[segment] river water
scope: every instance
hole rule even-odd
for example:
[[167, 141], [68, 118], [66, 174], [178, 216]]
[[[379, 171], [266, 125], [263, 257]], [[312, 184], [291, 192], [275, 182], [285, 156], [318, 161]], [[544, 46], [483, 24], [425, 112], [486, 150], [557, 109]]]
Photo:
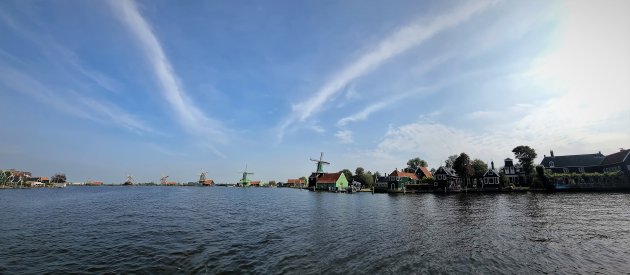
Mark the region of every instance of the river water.
[[566, 273], [626, 273], [630, 271], [630, 193], [573, 193], [467, 194], [449, 195], [427, 194], [410, 195], [318, 193], [300, 190], [276, 188], [178, 187], [69, 187], [64, 189], [0, 190], [0, 273], [18, 274], [63, 273], [235, 273], [288, 274], [323, 273], [330, 274], [367, 273], [390, 274], [425, 273]]

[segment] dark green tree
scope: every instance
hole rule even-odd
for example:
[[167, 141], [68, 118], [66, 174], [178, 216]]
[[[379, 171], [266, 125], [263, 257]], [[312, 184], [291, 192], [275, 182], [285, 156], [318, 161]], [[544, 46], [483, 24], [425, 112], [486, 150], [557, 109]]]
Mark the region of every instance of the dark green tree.
[[464, 181], [464, 183], [467, 187], [469, 177], [473, 175], [474, 171], [471, 165], [470, 159], [468, 155], [467, 154], [462, 152], [455, 160], [453, 164], [453, 168]]
[[541, 188], [546, 186], [548, 182], [548, 178], [545, 172], [544, 166], [539, 165], [535, 167], [536, 173], [536, 177], [533, 182], [533, 186], [536, 187]]
[[451, 168], [455, 167], [454, 166], [454, 163], [458, 156], [459, 155], [451, 155], [451, 157], [450, 155], [446, 161], [445, 159], [445, 166]]
[[357, 167], [355, 170], [355, 174], [356, 176], [360, 176], [364, 174], [365, 171], [364, 168], [360, 167]]
[[355, 180], [361, 183], [362, 184], [362, 188], [372, 188], [372, 187], [374, 184], [374, 175], [371, 173], [373, 172], [368, 171], [367, 173], [363, 173], [359, 175], [355, 175]]
[[483, 177], [483, 176], [488, 169], [488, 167], [486, 163], [479, 159], [474, 159], [471, 163], [473, 170], [474, 176], [480, 178], [478, 177]]
[[409, 172], [414, 172], [421, 167], [427, 167], [427, 165], [428, 165], [426, 161], [421, 159], [418, 157], [411, 159], [407, 162], [407, 166], [406, 171]]
[[353, 176], [351, 171], [347, 169], [342, 169], [344, 170], [339, 171], [344, 174], [349, 183], [351, 183], [353, 180]]
[[518, 159], [526, 175], [528, 185], [530, 185], [532, 180], [532, 176], [534, 169], [533, 162], [537, 155], [534, 149], [524, 145], [516, 146], [512, 151], [514, 154], [516, 159]]
[[62, 173], [57, 173], [51, 178], [51, 182], [54, 183], [62, 183], [66, 182], [66, 175]]
[[273, 180], [268, 182], [269, 186], [276, 187], [274, 186], [278, 186], [277, 185], [276, 181]]

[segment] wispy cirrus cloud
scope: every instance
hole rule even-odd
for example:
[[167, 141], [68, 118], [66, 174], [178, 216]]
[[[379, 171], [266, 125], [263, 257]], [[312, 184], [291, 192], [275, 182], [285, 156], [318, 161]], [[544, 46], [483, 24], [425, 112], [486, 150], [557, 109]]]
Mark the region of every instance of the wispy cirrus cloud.
[[366, 120], [372, 113], [382, 110], [402, 100], [411, 96], [417, 95], [424, 91], [432, 90], [432, 88], [421, 88], [416, 91], [397, 94], [385, 98], [379, 101], [368, 106], [362, 110], [354, 114], [342, 118], [337, 121], [337, 127], [344, 127], [350, 123], [355, 122]]
[[229, 142], [226, 134], [229, 130], [218, 121], [207, 116], [197, 107], [192, 102], [188, 97], [177, 76], [159, 40], [148, 21], [141, 14], [135, 2], [125, 0], [123, 1], [108, 1], [109, 5], [113, 8], [115, 15], [124, 25], [137, 41], [150, 65], [153, 72], [161, 88], [162, 94], [170, 106], [175, 112], [177, 121], [191, 134], [221, 143]]
[[348, 130], [339, 130], [336, 134], [335, 132], [335, 137], [337, 137], [341, 143], [345, 144], [349, 144], [354, 142], [353, 138], [353, 134], [352, 131]]
[[51, 37], [39, 34], [37, 30], [41, 29], [42, 23], [28, 16], [18, 19], [0, 10], [0, 21], [4, 22], [18, 36], [38, 48], [42, 58], [36, 63], [26, 62], [21, 57], [12, 55], [0, 48], [0, 84], [6, 87], [10, 91], [18, 92], [66, 114], [104, 124], [112, 125], [124, 128], [137, 134], [154, 133], [158, 132], [139, 118], [94, 92], [98, 90], [105, 90], [115, 93], [120, 92], [119, 83], [108, 76], [83, 64], [77, 54], [57, 42]]
[[280, 127], [280, 138], [282, 138], [285, 130], [293, 124], [297, 122], [303, 122], [314, 114], [322, 110], [323, 106], [330, 98], [338, 93], [352, 81], [373, 70], [392, 58], [426, 41], [435, 35], [447, 29], [457, 25], [491, 6], [495, 1], [471, 1], [446, 14], [437, 17], [428, 24], [421, 22], [415, 22], [399, 29], [392, 34], [381, 41], [376, 48], [364, 54], [335, 74], [312, 97], [302, 102], [293, 105], [291, 114]]
[[61, 112], [84, 119], [90, 120], [104, 124], [112, 124], [129, 130], [138, 134], [149, 133], [155, 133], [155, 131], [138, 118], [115, 105], [101, 99], [97, 100], [72, 91], [67, 87], [56, 87], [43, 83], [39, 80], [21, 71], [8, 67], [0, 66], [0, 85], [4, 86], [10, 90], [26, 95], [38, 101], [48, 107], [51, 107]]

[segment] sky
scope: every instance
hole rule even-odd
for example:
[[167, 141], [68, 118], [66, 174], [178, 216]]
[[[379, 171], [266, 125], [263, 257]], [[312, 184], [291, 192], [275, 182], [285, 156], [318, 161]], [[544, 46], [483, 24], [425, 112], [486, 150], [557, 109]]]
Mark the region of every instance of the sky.
[[246, 166], [253, 180], [278, 181], [307, 176], [317, 168], [310, 158], [318, 158], [323, 151], [328, 173], [361, 166], [367, 171], [386, 173], [406, 167], [406, 161], [417, 156], [427, 161], [430, 168], [438, 168], [448, 156], [465, 152], [472, 158], [501, 165], [515, 146], [527, 145], [538, 151], [539, 160], [552, 149], [556, 155], [595, 153], [611, 154], [630, 145], [630, 1], [618, 0], [594, 1], [319, 1], [76, 1], [8, 1], [0, 1], [0, 126], [0, 169], [14, 168], [45, 177], [63, 171], [70, 181], [101, 181], [120, 184], [131, 174], [137, 182], [157, 182], [165, 175], [178, 182], [196, 181], [202, 171], [217, 182], [237, 182]]

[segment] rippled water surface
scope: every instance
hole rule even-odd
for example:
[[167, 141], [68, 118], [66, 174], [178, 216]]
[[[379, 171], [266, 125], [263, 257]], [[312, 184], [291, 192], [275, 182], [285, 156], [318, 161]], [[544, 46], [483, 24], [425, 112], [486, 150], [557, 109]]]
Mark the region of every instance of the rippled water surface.
[[71, 272], [94, 273], [338, 273], [481, 273], [627, 273], [630, 269], [630, 193], [608, 193], [514, 194], [409, 195], [317, 193], [292, 189], [168, 187], [70, 187], [59, 189], [0, 190], [0, 273], [64, 273]]

